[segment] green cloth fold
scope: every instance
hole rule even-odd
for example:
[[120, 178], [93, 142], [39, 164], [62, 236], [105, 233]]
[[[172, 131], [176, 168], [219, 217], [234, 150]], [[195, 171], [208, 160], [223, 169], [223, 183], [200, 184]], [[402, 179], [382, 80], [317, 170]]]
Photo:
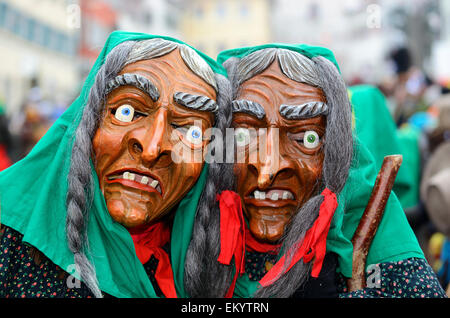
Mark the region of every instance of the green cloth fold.
[[[66, 270], [74, 263], [74, 257], [67, 245], [65, 229], [67, 182], [75, 131], [79, 124], [84, 107], [98, 71], [112, 48], [125, 41], [131, 40], [136, 41], [154, 38], [161, 38], [183, 44], [181, 41], [167, 37], [117, 31], [111, 34], [87, 78], [79, 96], [43, 137], [25, 158], [0, 173], [0, 200], [1, 222], [23, 234], [23, 240], [37, 248], [57, 265]], [[95, 191], [87, 225], [88, 247], [86, 254], [95, 267], [100, 289], [115, 297], [156, 297], [153, 287], [142, 265], [136, 255], [132, 239], [125, 227], [112, 220], [107, 210], [104, 198], [100, 190], [95, 170], [91, 162]], [[192, 233], [192, 227], [199, 198], [205, 184], [207, 175], [206, 163], [196, 184], [179, 204], [174, 221], [171, 237], [171, 259], [177, 293], [178, 297], [187, 297], [183, 284], [185, 255]], [[211, 58], [196, 50], [199, 55], [208, 63], [215, 72], [226, 76], [225, 70]], [[72, 274], [79, 278], [77, 273]]]
[[[354, 152], [352, 166], [346, 183], [338, 198], [338, 206], [333, 217], [327, 239], [327, 252], [335, 252], [338, 256], [338, 266], [337, 271], [347, 277], [351, 277], [352, 269], [352, 258], [353, 248], [351, 239], [367, 204], [380, 166], [376, 162], [373, 156], [362, 141], [357, 137], [358, 131], [354, 132]], [[396, 195], [391, 193], [383, 217], [369, 251], [367, 259], [367, 265], [391, 261], [396, 261], [412, 257], [424, 258], [414, 233], [408, 223], [404, 212]], [[222, 65], [226, 60], [233, 57], [240, 58], [258, 50], [268, 48], [281, 48], [291, 50], [303, 54], [308, 57], [323, 56], [329, 60], [339, 68], [333, 53], [329, 49], [301, 44], [267, 44], [265, 45], [229, 50], [220, 53], [217, 59]], [[260, 284], [251, 280], [245, 274], [237, 279], [235, 297], [250, 297]]]
[[354, 128], [358, 137], [361, 141], [368, 149], [374, 157], [376, 167], [380, 167], [385, 156], [395, 154], [403, 154], [403, 162], [398, 172], [393, 189], [404, 209], [416, 206], [419, 200], [420, 166], [420, 158], [418, 140], [419, 134], [411, 128], [405, 128], [397, 129], [394, 121], [388, 109], [385, 97], [378, 88], [370, 85], [358, 85], [349, 87], [349, 96], [353, 106], [354, 118]]

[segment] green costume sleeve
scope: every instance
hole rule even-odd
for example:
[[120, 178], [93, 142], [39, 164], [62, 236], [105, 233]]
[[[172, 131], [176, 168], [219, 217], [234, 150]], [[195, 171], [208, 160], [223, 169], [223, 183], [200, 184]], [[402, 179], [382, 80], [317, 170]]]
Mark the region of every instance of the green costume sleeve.
[[[32, 245], [38, 249], [57, 265], [66, 270], [74, 263], [74, 257], [67, 245], [65, 229], [67, 185], [67, 178], [70, 166], [74, 136], [95, 77], [106, 57], [113, 48], [124, 41], [133, 40], [138, 41], [157, 37], [176, 42], [183, 43], [175, 39], [138, 33], [117, 32], [111, 34], [87, 78], [80, 95], [25, 158], [0, 173], [0, 196], [1, 222], [23, 234], [23, 241]], [[153, 287], [142, 265], [136, 255], [133, 242], [129, 233], [122, 225], [113, 221], [108, 212], [98, 182], [98, 178], [91, 162], [95, 190], [92, 204], [88, 215], [87, 234], [89, 242], [89, 249], [86, 254], [95, 267], [100, 289], [114, 297], [156, 297]], [[206, 163], [196, 184], [179, 204], [171, 237], [172, 263], [177, 294], [181, 297], [187, 297], [183, 286], [184, 260], [192, 232], [192, 226], [199, 197], [205, 185], [207, 166]], [[197, 51], [216, 73], [226, 75], [225, 70], [213, 60], [202, 53]], [[72, 274], [79, 279], [77, 273]]]

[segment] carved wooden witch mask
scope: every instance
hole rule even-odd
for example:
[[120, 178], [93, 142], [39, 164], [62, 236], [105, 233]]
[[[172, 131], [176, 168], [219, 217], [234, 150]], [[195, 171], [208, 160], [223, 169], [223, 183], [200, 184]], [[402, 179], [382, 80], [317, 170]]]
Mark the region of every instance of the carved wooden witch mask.
[[286, 75], [281, 66], [278, 59], [274, 59], [265, 70], [241, 82], [237, 95], [233, 103], [233, 125], [235, 129], [237, 152], [246, 154], [244, 162], [235, 164], [237, 191], [242, 199], [244, 213], [248, 221], [251, 234], [261, 242], [277, 243], [283, 235], [286, 227], [302, 205], [316, 192], [321, 177], [324, 155], [322, 147], [326, 126], [326, 99], [321, 89], [316, 86], [293, 80]]
[[93, 140], [93, 146], [95, 154], [95, 167], [108, 210], [114, 220], [129, 228], [154, 223], [163, 217], [182, 199], [195, 183], [203, 167], [203, 160], [193, 160], [192, 154], [198, 153], [203, 157], [203, 150], [209, 142], [203, 137], [205, 130], [214, 125], [214, 113], [217, 109], [215, 88], [191, 70], [181, 49], [177, 48], [164, 55], [149, 59], [142, 59], [126, 65], [113, 81], [109, 82], [104, 116]]

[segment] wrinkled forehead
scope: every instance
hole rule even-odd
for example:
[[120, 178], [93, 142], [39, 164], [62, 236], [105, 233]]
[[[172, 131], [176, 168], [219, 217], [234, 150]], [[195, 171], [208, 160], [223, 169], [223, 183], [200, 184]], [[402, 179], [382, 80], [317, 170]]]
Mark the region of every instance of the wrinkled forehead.
[[205, 96], [214, 100], [216, 99], [216, 92], [214, 88], [199, 76], [192, 71], [186, 64], [182, 58], [178, 48], [167, 54], [156, 58], [155, 58], [134, 62], [124, 67], [119, 74], [137, 74], [146, 77], [158, 88], [161, 93], [170, 95], [177, 91], [185, 92], [192, 94]]
[[281, 70], [277, 60], [276, 60], [263, 72], [243, 82], [239, 88], [237, 96], [235, 100], [245, 100], [255, 102], [262, 106], [267, 116], [279, 116], [280, 105], [301, 105], [313, 102], [319, 102], [326, 103], [326, 98], [323, 92], [320, 88], [293, 80], [287, 77]]

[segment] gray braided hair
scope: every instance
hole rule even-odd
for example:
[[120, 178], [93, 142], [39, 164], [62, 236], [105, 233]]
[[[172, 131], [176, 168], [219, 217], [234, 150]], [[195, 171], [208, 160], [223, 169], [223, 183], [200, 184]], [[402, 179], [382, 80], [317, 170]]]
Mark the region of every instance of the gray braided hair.
[[[241, 59], [235, 58], [228, 59], [224, 64], [227, 69], [233, 89], [233, 100], [238, 95], [240, 85], [245, 81], [261, 73], [271, 65], [277, 57], [282, 72], [292, 80], [321, 88], [326, 97], [328, 106], [326, 132], [324, 138], [324, 155], [322, 179], [318, 181], [320, 191], [326, 187], [338, 195], [344, 186], [347, 179], [352, 158], [353, 142], [351, 127], [351, 108], [345, 84], [335, 65], [325, 58], [319, 56], [311, 59], [299, 53], [285, 49], [270, 48], [256, 51]], [[298, 244], [317, 217], [323, 198], [320, 194], [316, 194], [307, 201], [297, 212], [286, 229], [283, 239], [283, 249], [287, 251], [287, 261], [285, 267], [289, 265]], [[308, 278], [312, 264], [299, 261], [291, 269], [270, 285], [257, 290], [253, 297], [291, 297], [295, 291], [302, 287]]]
[[[93, 153], [92, 140], [101, 120], [105, 105], [107, 84], [127, 65], [134, 62], [154, 58], [165, 55], [178, 48], [185, 63], [192, 71], [214, 87], [217, 92], [217, 102], [219, 110], [216, 116], [216, 127], [223, 130], [231, 123], [231, 114], [226, 104], [229, 100], [224, 96], [229, 96], [229, 84], [225, 77], [215, 74], [206, 62], [192, 49], [185, 45], [170, 41], [157, 38], [143, 41], [126, 41], [112, 49], [97, 74], [93, 85], [89, 92], [87, 103], [83, 111], [80, 122], [76, 130], [68, 179], [66, 230], [68, 245], [74, 256], [75, 263], [78, 267], [81, 279], [96, 297], [103, 297], [97, 282], [95, 269], [84, 252], [89, 250], [86, 230], [94, 189], [91, 171], [90, 160]], [[212, 163], [209, 167], [209, 177], [197, 210], [196, 220], [199, 219], [202, 225], [196, 226], [194, 232], [198, 233], [208, 226], [210, 208], [215, 205], [215, 196], [217, 192], [215, 185], [220, 184], [219, 177], [223, 184], [227, 184], [227, 180], [220, 172], [220, 167]], [[191, 265], [200, 260], [195, 259], [196, 253], [188, 253], [186, 263]], [[203, 244], [204, 236], [198, 236], [192, 246], [198, 246]], [[190, 273], [195, 278], [197, 267], [193, 267]], [[223, 95], [222, 90], [228, 91]], [[195, 290], [190, 289], [194, 295]]]

